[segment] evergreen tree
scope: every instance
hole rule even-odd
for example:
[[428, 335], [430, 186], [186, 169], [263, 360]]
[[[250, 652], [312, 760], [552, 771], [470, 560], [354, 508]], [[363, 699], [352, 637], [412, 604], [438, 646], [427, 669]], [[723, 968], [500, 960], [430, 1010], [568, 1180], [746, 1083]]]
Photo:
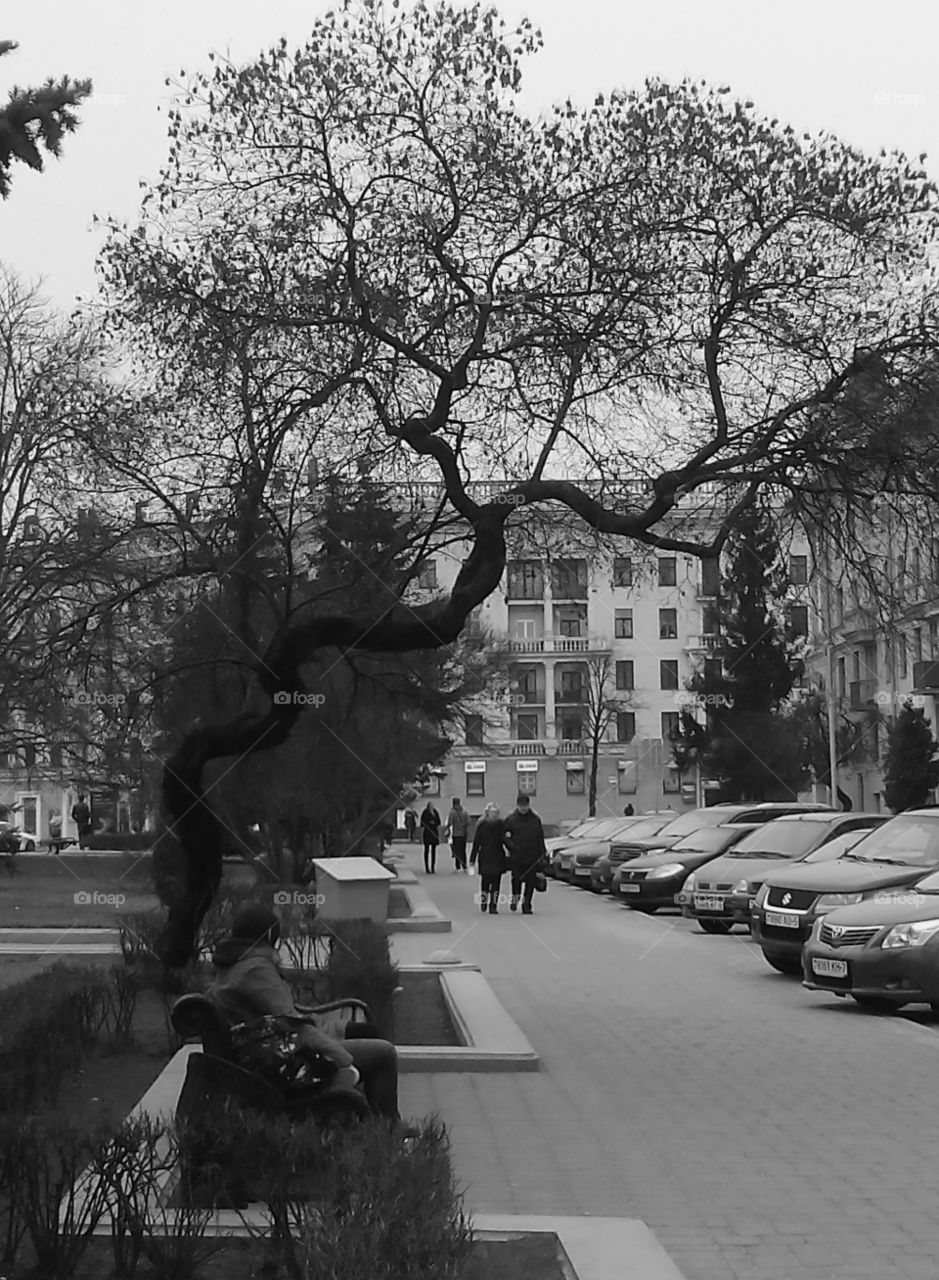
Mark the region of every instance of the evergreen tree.
[[[91, 80], [74, 81], [63, 77], [57, 82], [50, 78], [41, 88], [25, 89], [13, 85], [6, 106], [0, 108], [0, 198], [6, 198], [10, 190], [10, 171], [14, 161], [19, 160], [38, 172], [43, 168], [42, 149], [56, 157], [60, 156], [63, 137], [77, 128], [79, 122], [74, 110], [92, 91]], [[0, 57], [16, 49], [18, 44], [9, 40], [0, 40]]]
[[939, 784], [939, 763], [933, 758], [939, 746], [926, 720], [924, 710], [914, 707], [908, 700], [888, 729], [888, 742], [884, 766], [885, 802], [892, 812], [896, 813], [928, 803], [931, 791]]
[[701, 725], [685, 710], [672, 743], [680, 770], [699, 761], [704, 772], [722, 782], [722, 799], [759, 801], [795, 791], [805, 781], [806, 769], [801, 749], [801, 736], [795, 730], [785, 705], [804, 668], [795, 652], [792, 635], [781, 620], [780, 611], [787, 584], [775, 531], [769, 518], [756, 508], [744, 514], [732, 541], [728, 572], [722, 583], [720, 614], [722, 642], [720, 671], [707, 670], [692, 677], [688, 686], [704, 706], [705, 724]]

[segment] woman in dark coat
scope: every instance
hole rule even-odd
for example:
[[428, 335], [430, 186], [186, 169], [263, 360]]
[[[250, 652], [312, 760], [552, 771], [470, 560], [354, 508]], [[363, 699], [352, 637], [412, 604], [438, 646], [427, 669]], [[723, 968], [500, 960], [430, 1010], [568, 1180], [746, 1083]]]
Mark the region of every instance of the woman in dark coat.
[[478, 859], [481, 880], [480, 911], [496, 915], [502, 876], [507, 868], [504, 844], [504, 825], [497, 805], [491, 803], [486, 805], [484, 813], [476, 827], [470, 859], [470, 865], [475, 866]]
[[436, 852], [440, 836], [441, 818], [439, 813], [429, 800], [420, 817], [420, 823], [423, 842], [423, 852], [425, 872], [429, 874], [435, 873]]

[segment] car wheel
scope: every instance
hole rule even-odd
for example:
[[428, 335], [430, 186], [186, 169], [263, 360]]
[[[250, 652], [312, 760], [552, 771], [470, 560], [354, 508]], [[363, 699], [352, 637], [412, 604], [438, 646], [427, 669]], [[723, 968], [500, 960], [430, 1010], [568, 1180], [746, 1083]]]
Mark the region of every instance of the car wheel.
[[802, 971], [801, 957], [777, 952], [773, 953], [763, 950], [763, 955], [768, 964], [781, 974], [792, 975], [800, 975]]
[[853, 1000], [863, 1009], [870, 1012], [890, 1013], [898, 1010], [904, 1006], [906, 1002], [898, 1002], [885, 997], [874, 996], [852, 995]]
[[733, 927], [733, 922], [728, 920], [699, 918], [697, 922], [701, 930], [708, 934], [714, 935], [719, 934], [725, 935], [730, 933]]
[[23, 843], [22, 850], [24, 852], [35, 852], [35, 842], [32, 840], [28, 840]]

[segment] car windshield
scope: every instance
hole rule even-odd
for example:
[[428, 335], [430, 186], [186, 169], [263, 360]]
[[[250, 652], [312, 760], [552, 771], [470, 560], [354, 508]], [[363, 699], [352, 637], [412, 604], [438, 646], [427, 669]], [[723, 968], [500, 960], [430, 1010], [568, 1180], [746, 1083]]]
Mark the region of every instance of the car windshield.
[[848, 832], [836, 837], [807, 855], [801, 860], [807, 863], [815, 863], [832, 861], [841, 857], [854, 847], [858, 842], [870, 833], [869, 829], [865, 828], [859, 830]]
[[699, 829], [717, 825], [730, 820], [727, 810], [715, 809], [711, 810], [697, 810], [682, 815], [674, 820], [670, 821], [659, 830], [658, 834], [670, 838], [679, 838], [687, 836]]
[[671, 846], [670, 852], [678, 853], [684, 851], [706, 852], [719, 851], [735, 840], [740, 838], [742, 832], [729, 830], [723, 826], [701, 828]]
[[562, 838], [579, 838], [587, 835], [593, 832], [596, 828], [609, 819], [601, 819], [594, 817], [583, 822], [566, 833]]
[[765, 854], [781, 857], [794, 858], [806, 853], [818, 841], [820, 828], [818, 823], [784, 819], [767, 823], [743, 838], [727, 856], [738, 857], [758, 856]]
[[939, 865], [939, 813], [935, 815], [900, 815], [867, 835], [866, 839], [851, 854], [852, 858], [865, 862], [929, 867]]
[[669, 820], [667, 817], [651, 817], [635, 822], [631, 822], [628, 827], [625, 827], [621, 834], [628, 837], [630, 841], [648, 839], [658, 834]]

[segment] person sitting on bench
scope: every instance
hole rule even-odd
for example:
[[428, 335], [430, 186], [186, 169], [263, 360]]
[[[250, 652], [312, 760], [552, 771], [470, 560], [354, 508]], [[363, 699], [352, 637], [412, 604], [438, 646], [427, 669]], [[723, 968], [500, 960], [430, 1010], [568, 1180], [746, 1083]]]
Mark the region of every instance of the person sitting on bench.
[[212, 959], [218, 975], [206, 994], [232, 1026], [273, 1015], [305, 1018], [300, 1030], [300, 1048], [320, 1054], [338, 1068], [333, 1085], [351, 1087], [359, 1082], [373, 1111], [402, 1126], [398, 1109], [398, 1079], [397, 1054], [393, 1044], [380, 1038], [356, 1038], [339, 1042], [316, 1027], [314, 1017], [301, 1006], [296, 1006], [289, 984], [280, 971], [276, 951], [280, 941], [280, 922], [273, 909], [262, 903], [248, 903], [236, 911], [230, 937], [218, 944]]

